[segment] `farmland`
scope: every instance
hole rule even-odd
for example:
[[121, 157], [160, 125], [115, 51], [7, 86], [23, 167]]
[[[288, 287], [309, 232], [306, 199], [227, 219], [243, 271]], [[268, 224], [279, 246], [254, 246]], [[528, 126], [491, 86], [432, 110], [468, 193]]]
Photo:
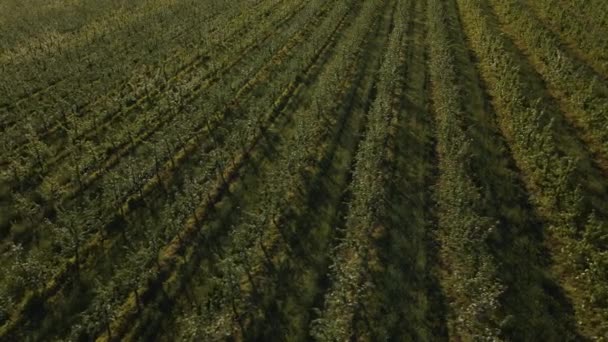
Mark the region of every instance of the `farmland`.
[[0, 15], [0, 341], [253, 341], [587, 341], [608, 341], [608, 2], [599, 0], [61, 0], [1, 0]]

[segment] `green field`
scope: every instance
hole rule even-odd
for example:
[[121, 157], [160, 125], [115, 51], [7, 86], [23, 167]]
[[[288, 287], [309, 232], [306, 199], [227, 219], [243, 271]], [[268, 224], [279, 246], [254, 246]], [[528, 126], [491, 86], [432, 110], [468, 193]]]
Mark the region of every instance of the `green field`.
[[608, 341], [608, 1], [597, 0], [0, 0], [0, 341]]

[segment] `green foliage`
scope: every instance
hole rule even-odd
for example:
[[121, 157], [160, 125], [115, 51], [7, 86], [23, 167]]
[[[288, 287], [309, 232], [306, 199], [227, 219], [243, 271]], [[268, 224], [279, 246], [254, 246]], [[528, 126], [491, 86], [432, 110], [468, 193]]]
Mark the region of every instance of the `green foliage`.
[[[605, 148], [605, 87], [600, 37], [596, 48], [588, 44], [599, 35], [578, 31], [580, 15], [556, 30], [564, 14], [574, 8], [561, 0], [517, 1], [357, 0], [219, 0], [71, 1], [0, 0], [0, 262], [0, 340], [305, 340], [430, 340], [450, 337], [465, 340], [552, 338], [571, 327], [534, 335], [523, 330], [559, 321], [541, 315], [565, 308], [540, 273], [563, 274], [584, 336], [600, 336], [606, 329], [607, 290], [605, 177], [599, 171]], [[537, 210], [551, 232], [550, 252], [556, 255], [556, 268], [539, 263], [535, 255], [546, 253], [527, 225]], [[468, 105], [470, 86], [487, 86], [499, 120], [483, 119]], [[460, 19], [485, 81], [482, 85], [471, 70], [459, 70], [468, 51], [461, 37]], [[529, 295], [539, 306], [522, 315], [533, 303], [514, 310], [511, 302]], [[528, 7], [549, 9], [561, 18], [555, 19], [524, 10]], [[565, 121], [551, 103], [553, 95], [570, 115]], [[532, 260], [521, 267], [523, 275], [514, 274], [515, 265], [529, 255]], [[493, 163], [512, 154], [516, 166]], [[516, 52], [520, 49], [530, 52], [531, 66]], [[587, 52], [569, 46], [579, 37]], [[529, 195], [533, 204], [511, 205]], [[597, 26], [604, 16], [599, 14], [590, 19]], [[509, 44], [515, 32], [521, 47]], [[518, 189], [520, 175], [527, 189]], [[436, 266], [435, 247], [441, 257]], [[532, 73], [538, 71], [545, 85]]]
[[[515, 160], [525, 175], [525, 179], [532, 200], [545, 220], [553, 226], [553, 235], [557, 241], [557, 247], [552, 250], [558, 257], [559, 268], [558, 275], [574, 294], [574, 305], [580, 318], [577, 322], [589, 336], [604, 336], [605, 326], [590, 323], [605, 320], [606, 311], [601, 306], [587, 307], [590, 299], [601, 295], [595, 291], [603, 291], [589, 283], [584, 284], [575, 278], [586, 269], [576, 260], [584, 260], [588, 257], [583, 252], [581, 236], [593, 212], [603, 219], [608, 213], [604, 200], [596, 197], [596, 191], [605, 192], [607, 187], [602, 183], [598, 170], [588, 164], [591, 157], [569, 132], [563, 120], [557, 114], [543, 111], [541, 99], [535, 100], [534, 96], [543, 96], [533, 81], [529, 81], [516, 64], [520, 61], [509, 41], [498, 33], [497, 23], [493, 21], [488, 6], [477, 1], [460, 3], [466, 32], [470, 38], [473, 49], [481, 60], [480, 69], [488, 83], [489, 91], [493, 96], [498, 115], [498, 121], [511, 146]], [[505, 3], [503, 15], [517, 8]], [[520, 26], [523, 30], [534, 23], [530, 22]], [[590, 254], [602, 255], [601, 249]], [[595, 278], [594, 282], [605, 282]]]

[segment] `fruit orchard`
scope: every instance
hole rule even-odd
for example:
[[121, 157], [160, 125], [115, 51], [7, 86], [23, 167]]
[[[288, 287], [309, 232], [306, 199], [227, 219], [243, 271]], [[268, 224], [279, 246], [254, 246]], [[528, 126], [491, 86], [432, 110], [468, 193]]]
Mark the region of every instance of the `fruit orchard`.
[[411, 340], [416, 341], [608, 341], [608, 2], [601, 0], [146, 0], [126, 1], [112, 0], [0, 1], [0, 329], [0, 341], [121, 341], [125, 340], [192, 341], [290, 340], [345, 341]]

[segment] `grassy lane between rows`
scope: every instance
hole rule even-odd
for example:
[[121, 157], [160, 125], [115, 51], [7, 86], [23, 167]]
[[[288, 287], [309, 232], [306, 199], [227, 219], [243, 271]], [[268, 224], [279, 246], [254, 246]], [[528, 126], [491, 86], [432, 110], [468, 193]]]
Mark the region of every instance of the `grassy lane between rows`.
[[[342, 238], [332, 254], [331, 281], [319, 319], [313, 322], [313, 337], [323, 341], [346, 340], [382, 340], [405, 337], [425, 339], [442, 336], [441, 312], [428, 312], [436, 308], [428, 288], [429, 282], [413, 279], [413, 270], [426, 267], [425, 217], [417, 217], [420, 207], [429, 203], [420, 194], [410, 194], [421, 202], [406, 203], [401, 192], [404, 186], [410, 191], [422, 190], [429, 179], [432, 158], [428, 130], [407, 130], [407, 125], [428, 124], [423, 111], [413, 105], [423, 106], [426, 80], [424, 69], [414, 69], [415, 62], [424, 64], [424, 26], [420, 16], [424, 9], [425, 1], [404, 1], [395, 3], [393, 18], [374, 93], [374, 100], [366, 106], [368, 126], [355, 158], [350, 199]], [[412, 161], [421, 157], [426, 161], [414, 168]], [[407, 213], [413, 220], [401, 220]], [[415, 244], [412, 250], [404, 249]], [[420, 117], [424, 123], [416, 123]], [[402, 88], [405, 81], [409, 87]]]
[[431, 1], [428, 11], [430, 27], [429, 42], [430, 46], [429, 63], [433, 109], [437, 128], [437, 150], [439, 177], [436, 187], [438, 226], [437, 235], [441, 245], [442, 280], [449, 303], [450, 311], [448, 318], [449, 333], [451, 338], [466, 340], [498, 340], [501, 333], [500, 325], [501, 315], [500, 297], [505, 289], [505, 285], [498, 276], [498, 262], [492, 253], [488, 242], [496, 232], [496, 224], [494, 218], [487, 216], [480, 192], [468, 171], [470, 167], [473, 144], [463, 129], [463, 104], [458, 102], [461, 94], [458, 85], [453, 53], [450, 49], [450, 39], [446, 24], [445, 9], [436, 1]]
[[[376, 100], [369, 114], [370, 122], [367, 136], [360, 149], [357, 190], [359, 199], [371, 198], [371, 203], [358, 208], [351, 207], [350, 227], [358, 227], [359, 218], [368, 213], [380, 223], [370, 229], [369, 261], [364, 265], [368, 286], [362, 296], [362, 311], [354, 317], [355, 336], [372, 340], [442, 340], [447, 338], [444, 301], [441, 287], [436, 276], [436, 253], [433, 241], [433, 227], [435, 223], [431, 187], [435, 180], [434, 124], [428, 110], [427, 36], [426, 11], [427, 1], [406, 1], [398, 3], [394, 16], [395, 20], [379, 77]], [[353, 205], [365, 203], [353, 201]]]
[[[292, 337], [296, 340], [310, 340], [310, 324], [317, 315], [315, 307], [322, 305], [323, 294], [328, 288], [327, 274], [329, 270], [331, 249], [342, 234], [347, 207], [352, 191], [349, 187], [352, 177], [354, 158], [361, 144], [361, 138], [366, 132], [367, 114], [377, 92], [377, 78], [382, 59], [382, 52], [386, 46], [393, 20], [396, 2], [387, 2], [377, 9], [378, 15], [367, 33], [356, 36], [365, 39], [360, 43], [352, 43], [355, 47], [359, 46], [357, 59], [342, 67], [349, 73], [344, 82], [346, 89], [341, 101], [336, 102], [336, 107], [322, 111], [331, 117], [337, 117], [335, 128], [329, 134], [322, 153], [316, 159], [317, 167], [303, 177], [303, 186], [306, 190], [291, 203], [285, 221], [290, 250], [290, 258], [279, 266], [284, 271], [276, 278], [276, 282], [264, 305], [269, 317], [276, 315], [278, 323], [270, 329], [261, 330], [263, 334], [253, 335], [252, 338], [271, 339], [279, 331], [283, 332], [281, 339]], [[320, 104], [332, 98], [325, 95], [327, 100], [317, 97], [313, 100]], [[263, 321], [258, 323], [257, 331], [265, 326]]]

